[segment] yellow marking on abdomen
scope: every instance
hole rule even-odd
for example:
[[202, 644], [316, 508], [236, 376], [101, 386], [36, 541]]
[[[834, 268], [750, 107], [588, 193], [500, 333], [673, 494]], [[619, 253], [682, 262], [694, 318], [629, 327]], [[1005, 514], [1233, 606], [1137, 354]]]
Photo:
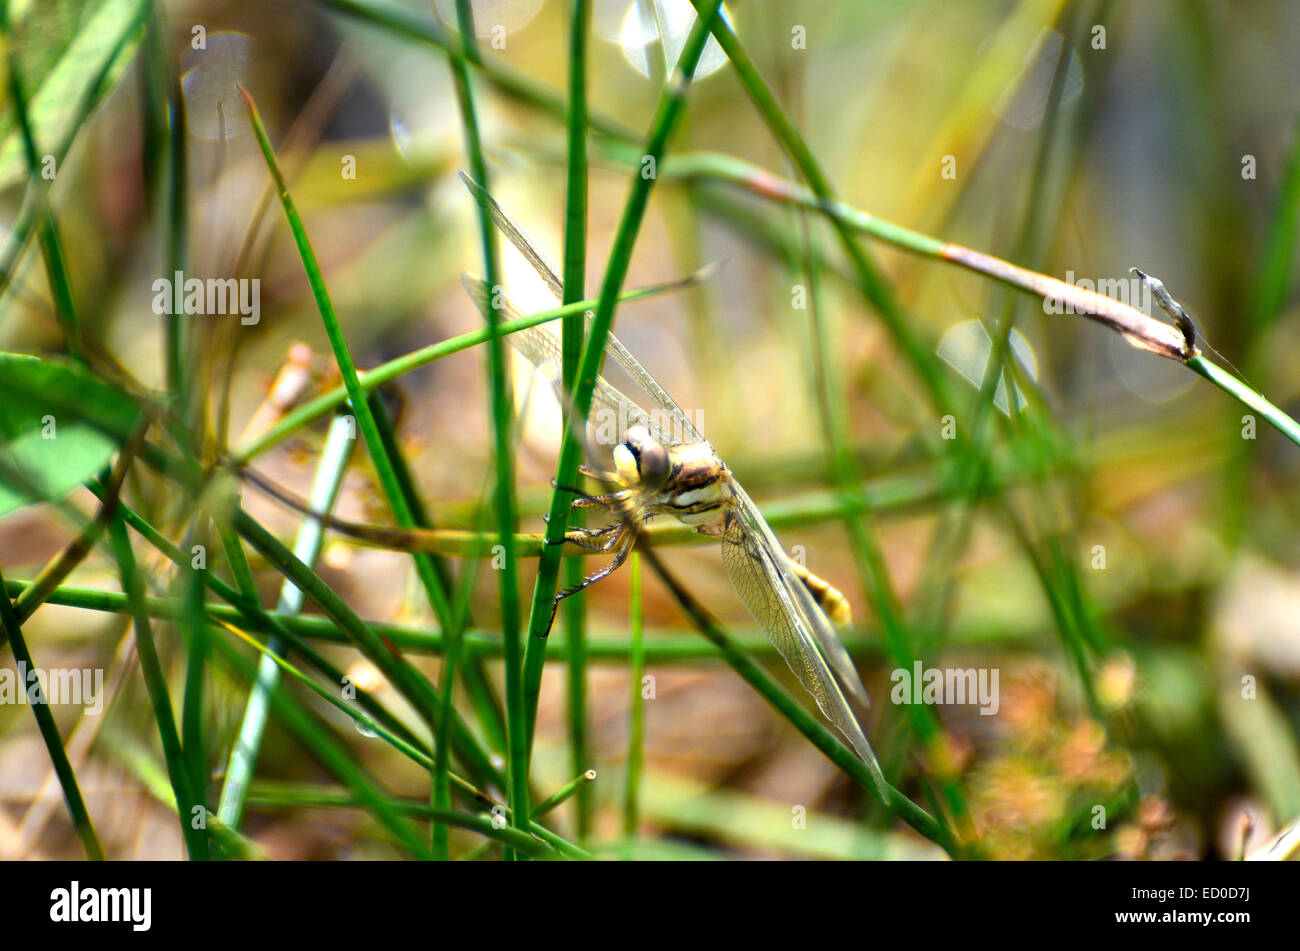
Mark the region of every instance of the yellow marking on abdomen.
[[852, 620], [851, 605], [842, 593], [828, 582], [811, 572], [799, 563], [791, 561], [790, 566], [795, 575], [800, 579], [811, 595], [813, 599], [821, 608], [831, 622], [838, 625], [849, 625]]

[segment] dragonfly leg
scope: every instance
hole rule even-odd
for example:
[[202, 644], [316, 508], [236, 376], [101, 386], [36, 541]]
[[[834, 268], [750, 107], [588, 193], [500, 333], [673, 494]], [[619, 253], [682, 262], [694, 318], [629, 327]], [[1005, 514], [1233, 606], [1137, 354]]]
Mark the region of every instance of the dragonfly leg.
[[[607, 552], [618, 542], [618, 530], [624, 527], [620, 521], [599, 529], [590, 529], [583, 527], [576, 527], [568, 529], [565, 538], [556, 544], [571, 543], [586, 550], [594, 552]], [[591, 541], [609, 536], [608, 540], [599, 542]]]
[[[625, 499], [622, 494], [617, 492], [599, 496], [584, 496], [574, 500], [571, 504], [571, 508], [597, 508], [612, 509]], [[542, 520], [549, 524], [549, 513], [545, 513]], [[608, 528], [600, 530], [603, 535]], [[580, 531], [576, 529], [570, 529], [570, 532]], [[583, 534], [590, 530], [582, 529]]]
[[637, 533], [622, 522], [618, 524], [624, 530], [616, 535], [616, 550], [613, 558], [608, 565], [586, 577], [578, 584], [557, 593], [553, 603], [551, 621], [552, 626], [559, 603], [564, 599], [585, 589], [609, 576], [624, 563], [635, 544]]
[[577, 501], [589, 500], [595, 497], [579, 488], [568, 486], [561, 486], [552, 478], [551, 483], [552, 488], [556, 488], [570, 493], [577, 497]]
[[572, 504], [573, 508], [611, 507], [624, 498], [624, 494], [620, 492], [614, 492], [595, 496], [588, 495], [575, 499]]
[[[592, 552], [608, 552], [617, 545], [622, 531], [627, 528], [622, 522], [616, 522], [602, 528], [594, 530], [581, 527], [569, 529], [566, 535], [566, 541]], [[604, 539], [600, 541], [593, 541], [593, 539]]]

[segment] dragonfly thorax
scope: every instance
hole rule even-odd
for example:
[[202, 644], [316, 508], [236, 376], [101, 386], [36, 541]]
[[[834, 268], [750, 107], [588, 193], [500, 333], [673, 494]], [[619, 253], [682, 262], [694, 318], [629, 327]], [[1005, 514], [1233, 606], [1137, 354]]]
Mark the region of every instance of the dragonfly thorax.
[[638, 424], [629, 428], [622, 443], [615, 447], [613, 455], [616, 476], [625, 489], [634, 490], [640, 508], [645, 515], [671, 515], [686, 524], [694, 526], [704, 525], [717, 519], [731, 500], [730, 472], [707, 441], [697, 441], [668, 447], [659, 442], [644, 425]]

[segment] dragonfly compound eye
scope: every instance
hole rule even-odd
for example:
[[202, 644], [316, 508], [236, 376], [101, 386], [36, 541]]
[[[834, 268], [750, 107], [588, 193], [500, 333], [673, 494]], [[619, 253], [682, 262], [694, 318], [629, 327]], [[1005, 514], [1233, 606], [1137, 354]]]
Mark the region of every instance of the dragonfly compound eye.
[[638, 424], [628, 429], [623, 445], [635, 460], [638, 476], [642, 485], [648, 488], [658, 488], [666, 482], [671, 472], [671, 463], [667, 449], [651, 436], [647, 428]]

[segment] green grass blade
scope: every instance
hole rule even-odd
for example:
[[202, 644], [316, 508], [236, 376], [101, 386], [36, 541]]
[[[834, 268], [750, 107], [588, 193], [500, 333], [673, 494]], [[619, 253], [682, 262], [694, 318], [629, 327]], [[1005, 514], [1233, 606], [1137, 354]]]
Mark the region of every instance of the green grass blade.
[[1300, 446], [1300, 423], [1287, 414], [1239, 378], [1211, 362], [1201, 354], [1186, 361], [1188, 367], [1235, 398], [1246, 407], [1256, 412], [1294, 443]]
[[[592, 0], [570, 0], [569, 83], [567, 126], [563, 283], [565, 303], [574, 303], [584, 298], [587, 255], [588, 155], [587, 49], [592, 17]], [[591, 762], [587, 730], [586, 669], [586, 598], [580, 595], [565, 600], [561, 616], [568, 658], [567, 675], [567, 716], [572, 769], [576, 774], [587, 769]], [[579, 313], [565, 318], [562, 327], [562, 375], [567, 392], [572, 394], [585, 334], [585, 322]], [[593, 802], [591, 786], [585, 783], [578, 786], [576, 804], [578, 839], [584, 841], [591, 832]], [[569, 589], [582, 581], [582, 559], [572, 558], [563, 561], [563, 585]], [[582, 511], [571, 512], [572, 527], [581, 527], [585, 522]]]
[[[96, 833], [56, 724], [46, 702], [42, 699], [29, 702], [64, 796], [72, 823], [87, 858], [93, 860], [104, 860], [105, 855]], [[0, 621], [6, 633], [20, 670], [34, 671], [38, 669], [28, 648], [17, 617], [7, 594], [4, 579], [0, 573]], [[28, 690], [25, 679], [18, 689]]]
[[641, 556], [634, 551], [629, 559], [629, 611], [631, 618], [631, 641], [629, 653], [629, 716], [627, 762], [625, 780], [623, 819], [623, 835], [626, 840], [636, 839], [638, 825], [640, 788], [644, 759], [645, 721], [646, 713], [642, 682], [645, 676], [644, 625], [644, 607], [642, 597]]
[[[276, 183], [282, 205], [306, 272], [327, 334], [361, 431], [390, 506], [398, 523], [404, 527], [416, 527], [415, 513], [402, 485], [397, 466], [391, 457], [369, 402], [360, 384], [355, 364], [347, 345], [304, 226], [286, 186], [264, 127], [251, 97], [244, 91], [254, 131], [269, 171]], [[427, 553], [413, 552], [412, 556], [416, 571], [430, 603], [444, 630], [454, 631], [458, 622], [432, 558]], [[420, 710], [427, 717], [431, 730], [438, 732], [438, 723], [450, 722], [449, 693], [442, 705]], [[511, 484], [498, 486], [498, 505], [511, 515], [510, 495]], [[511, 773], [512, 789], [519, 784], [517, 774]], [[410, 668], [402, 668], [412, 674], [412, 680], [423, 680]], [[509, 456], [507, 452], [500, 464], [509, 467]], [[513, 529], [502, 527], [503, 534]], [[508, 616], [504, 626], [509, 630]], [[521, 813], [527, 817], [526, 806]]]
[[721, 651], [728, 664], [770, 704], [833, 762], [852, 777], [885, 807], [925, 836], [952, 854], [956, 846], [947, 830], [934, 818], [889, 784], [876, 763], [867, 763], [841, 741], [816, 717], [803, 707], [734, 642], [726, 632], [664, 568], [653, 551], [645, 551], [645, 557], [700, 632]]
[[[507, 725], [508, 798], [512, 814], [511, 821], [520, 831], [527, 829], [530, 813], [528, 776], [531, 736], [524, 704], [523, 649], [521, 642], [517, 554], [511, 542], [517, 523], [514, 477], [513, 394], [509, 378], [499, 315], [494, 309], [489, 312], [488, 371], [495, 479], [493, 498], [499, 541], [504, 551], [499, 578], [501, 624], [505, 655], [505, 694]], [[460, 35], [460, 56], [449, 59], [471, 174], [485, 190], [490, 188], [468, 64], [481, 62], [469, 0], [456, 0], [457, 24]], [[480, 200], [477, 204], [482, 258], [488, 287], [498, 287], [499, 267], [495, 229], [487, 206]], [[446, 626], [451, 637], [445, 662], [450, 669], [444, 691], [444, 702], [450, 705], [451, 681], [458, 659], [459, 628], [455, 620]], [[446, 791], [444, 756], [439, 764], [435, 794], [445, 799]], [[446, 806], [445, 801], [435, 801], [435, 806]], [[445, 838], [437, 843], [445, 850]]]
[[[411, 705], [436, 731], [441, 707], [438, 691], [416, 668], [394, 651], [364, 622], [310, 569], [242, 510], [235, 510], [233, 522], [236, 530], [297, 586], [333, 620], [376, 666]], [[504, 785], [504, 779], [492, 765], [487, 755], [458, 720], [453, 723], [452, 745], [474, 779]]]
[[[576, 418], [585, 419], [589, 412], [607, 337], [610, 332], [619, 296], [656, 177], [640, 175], [634, 178], [607, 263], [601, 291], [579, 365], [573, 400]], [[571, 499], [569, 493], [558, 487], [552, 495], [546, 538], [548, 542], [541, 555], [533, 597], [524, 664], [525, 695], [529, 710], [530, 734], [535, 717], [552, 602], [557, 587], [562, 540], [566, 529]], [[697, 19], [685, 43], [676, 69], [660, 97], [643, 154], [656, 165], [663, 158], [668, 141], [681, 118], [690, 81], [707, 40], [709, 25], [721, 7], [721, 0], [711, 0], [708, 11]], [[576, 432], [565, 426], [555, 481], [557, 486], [573, 485], [584, 448]]]
[[[453, 61], [468, 61], [494, 88], [515, 100], [562, 119], [566, 114], [566, 104], [560, 94], [495, 58], [468, 60], [460, 46], [436, 20], [419, 18], [396, 6], [364, 0], [317, 0], [318, 4], [406, 39], [434, 46], [443, 52]], [[599, 115], [591, 115], [590, 122], [592, 129], [611, 138], [634, 142], [637, 134], [615, 120]]]
[[[384, 793], [354, 761], [354, 754], [316, 722], [316, 718], [294, 701], [286, 691], [276, 690], [270, 693], [272, 709], [288, 729], [307, 747], [329, 772], [349, 787], [359, 802], [368, 808], [393, 838], [415, 857], [430, 858], [431, 854], [418, 832], [392, 808]], [[250, 679], [255, 676], [255, 667], [224, 641], [217, 639], [212, 642], [226, 662], [242, 676]]]
[[[879, 268], [857, 242], [851, 229], [837, 218], [832, 218], [833, 225], [853, 266], [855, 275], [865, 295], [878, 311], [887, 329], [928, 390], [937, 409], [945, 410], [950, 404], [946, 375], [930, 346], [910, 326]], [[713, 33], [744, 88], [791, 160], [805, 179], [820, 205], [831, 205], [836, 199], [827, 177], [808, 146], [765, 82], [729, 24], [720, 18], [713, 21]], [[709, 0], [690, 0], [702, 17], [709, 6]]]
[[204, 832], [194, 826], [195, 812], [200, 803], [191, 786], [191, 778], [175, 723], [169, 692], [154, 638], [149, 615], [145, 606], [143, 587], [121, 513], [110, 526], [110, 539], [117, 559], [123, 587], [135, 625], [137, 647], [141, 667], [161, 740], [163, 752], [178, 809], [178, 816], [191, 860], [199, 860], [208, 858], [208, 841]]

